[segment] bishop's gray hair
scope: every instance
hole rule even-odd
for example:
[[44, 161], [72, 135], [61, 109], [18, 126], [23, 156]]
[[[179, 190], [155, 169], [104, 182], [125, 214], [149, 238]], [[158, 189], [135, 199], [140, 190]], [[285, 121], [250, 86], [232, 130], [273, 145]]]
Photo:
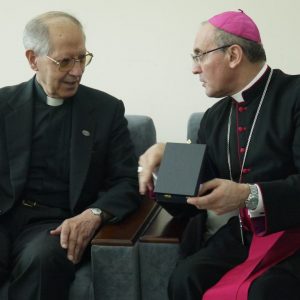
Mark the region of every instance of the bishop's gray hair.
[[215, 32], [216, 32], [215, 38], [216, 44], [217, 46], [238, 44], [236, 45], [238, 45], [242, 48], [245, 55], [251, 63], [264, 62], [266, 61], [266, 56], [265, 51], [262, 44], [243, 38], [237, 36], [226, 32], [220, 29], [216, 28]]
[[32, 50], [38, 55], [48, 55], [51, 51], [51, 42], [49, 38], [49, 22], [55, 19], [59, 19], [63, 18], [67, 19], [72, 22], [80, 28], [85, 39], [83, 27], [79, 20], [73, 16], [67, 13], [59, 11], [51, 11], [40, 15], [36, 17], [29, 21], [25, 27], [23, 34], [23, 44], [26, 50]]

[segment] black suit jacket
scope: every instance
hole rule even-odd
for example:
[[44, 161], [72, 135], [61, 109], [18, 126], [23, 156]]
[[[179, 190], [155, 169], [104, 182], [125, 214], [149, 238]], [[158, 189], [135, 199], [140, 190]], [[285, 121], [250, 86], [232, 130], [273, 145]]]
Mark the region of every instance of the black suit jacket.
[[[74, 215], [89, 207], [98, 207], [112, 214], [120, 219], [137, 207], [139, 202], [137, 176], [137, 163], [124, 114], [124, 105], [121, 101], [103, 92], [81, 85], [76, 94], [72, 99], [73, 103], [72, 110], [72, 127], [70, 151], [70, 209]], [[13, 86], [0, 89], [0, 214], [7, 212], [21, 197], [27, 178], [31, 151], [33, 120], [33, 89], [35, 77], [29, 81]]]

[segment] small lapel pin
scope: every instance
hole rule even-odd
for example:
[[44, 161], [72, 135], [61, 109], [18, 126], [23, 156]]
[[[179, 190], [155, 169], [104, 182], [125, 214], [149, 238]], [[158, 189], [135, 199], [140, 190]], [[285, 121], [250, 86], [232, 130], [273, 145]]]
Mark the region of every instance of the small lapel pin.
[[85, 136], [90, 136], [90, 132], [86, 130], [82, 130], [82, 134]]

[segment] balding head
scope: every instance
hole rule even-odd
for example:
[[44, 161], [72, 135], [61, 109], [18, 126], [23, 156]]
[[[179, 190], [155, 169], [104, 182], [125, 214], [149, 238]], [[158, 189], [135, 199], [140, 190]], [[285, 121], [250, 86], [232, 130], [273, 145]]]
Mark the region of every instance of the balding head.
[[40, 15], [29, 21], [26, 26], [24, 30], [23, 39], [23, 44], [26, 50], [32, 50], [38, 55], [46, 55], [50, 53], [52, 45], [51, 46], [50, 31], [53, 27], [64, 26], [76, 26], [81, 31], [85, 40], [85, 36], [82, 25], [75, 17], [67, 13], [58, 11], [51, 11]]

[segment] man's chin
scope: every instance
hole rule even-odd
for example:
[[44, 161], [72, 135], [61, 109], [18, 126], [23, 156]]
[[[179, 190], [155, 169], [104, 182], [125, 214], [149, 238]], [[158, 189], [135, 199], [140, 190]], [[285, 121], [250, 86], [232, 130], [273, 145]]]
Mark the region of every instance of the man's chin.
[[224, 94], [219, 92], [218, 91], [209, 89], [206, 86], [205, 90], [205, 94], [210, 98], [220, 98], [224, 97]]
[[70, 89], [67, 89], [61, 92], [59, 98], [63, 98], [62, 99], [73, 97], [76, 93], [78, 89], [78, 87]]
[[214, 95], [213, 91], [209, 90], [210, 89], [205, 88], [205, 94], [209, 97], [214, 97]]

